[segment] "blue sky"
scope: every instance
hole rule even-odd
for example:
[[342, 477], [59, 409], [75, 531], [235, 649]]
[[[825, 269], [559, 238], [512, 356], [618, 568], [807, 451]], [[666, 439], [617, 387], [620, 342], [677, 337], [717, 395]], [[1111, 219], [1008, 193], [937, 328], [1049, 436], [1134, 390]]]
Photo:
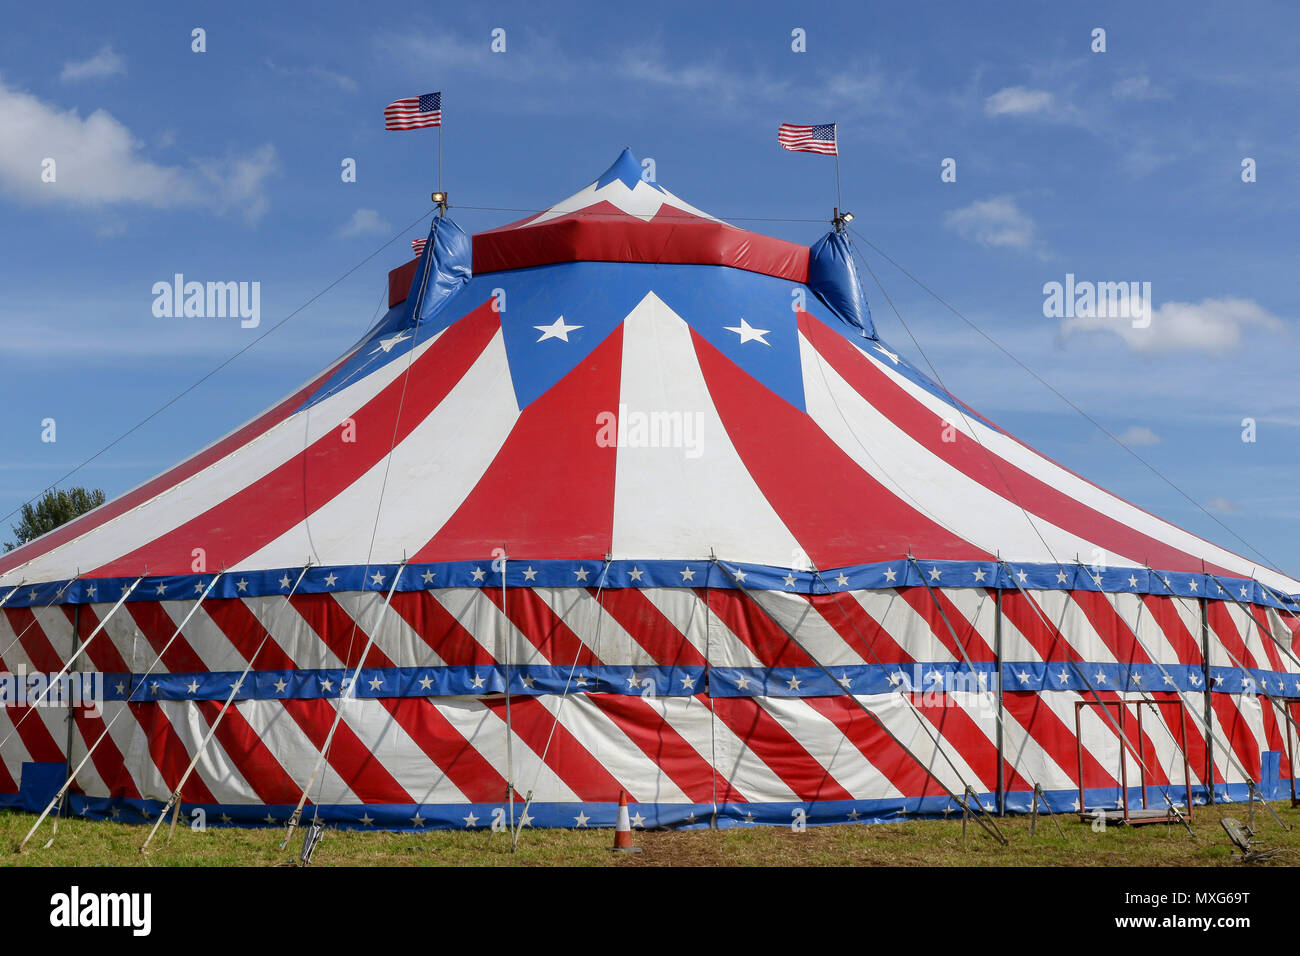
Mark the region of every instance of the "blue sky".
[[[0, 46], [0, 358], [5, 413], [0, 418], [0, 515], [9, 512], [241, 348], [422, 216], [433, 181], [436, 132], [385, 133], [382, 108], [395, 97], [444, 91], [444, 181], [455, 205], [540, 209], [588, 184], [626, 146], [655, 160], [659, 181], [692, 204], [751, 228], [810, 244], [825, 227], [795, 219], [828, 219], [835, 198], [833, 160], [778, 149], [776, 124], [839, 122], [843, 195], [857, 228], [1137, 451], [1215, 517], [1209, 517], [1107, 439], [867, 248], [872, 267], [949, 389], [1058, 461], [1150, 510], [1238, 551], [1250, 553], [1219, 521], [1292, 575], [1300, 574], [1300, 405], [1295, 372], [1300, 292], [1294, 279], [1300, 190], [1299, 66], [1293, 54], [1300, 14], [1292, 4], [1248, 3], [1191, 10], [1185, 4], [1003, 5], [990, 14], [966, 4], [753, 4], [717, 11], [691, 3], [614, 8], [484, 2], [480, 4], [224, 5], [195, 13], [160, 4], [148, 17], [93, 3], [11, 8]], [[417, 224], [343, 283], [71, 479], [117, 494], [182, 458], [267, 406], [343, 351], [377, 316], [388, 270], [404, 260]], [[1151, 282], [1152, 327], [1045, 318], [1043, 285], [1070, 274], [1085, 280]], [[151, 287], [178, 272], [194, 279], [261, 282], [261, 328], [243, 329], [237, 320], [155, 318]], [[916, 362], [921, 359], [876, 286], [867, 287], [881, 333]], [[519, 214], [458, 209], [452, 214], [470, 232], [515, 219]], [[42, 158], [56, 158], [57, 181], [41, 182]], [[357, 182], [340, 181], [343, 158], [357, 160]], [[192, 28], [206, 30], [206, 53], [191, 52]], [[957, 181], [940, 182], [941, 162], [956, 159]], [[493, 28], [505, 29], [506, 52], [490, 52]], [[44, 418], [57, 421], [57, 442], [41, 442]], [[793, 29], [806, 30], [807, 53], [791, 51]], [[1091, 52], [1095, 27], [1106, 29], [1106, 52]], [[1256, 182], [1242, 182], [1243, 158], [1255, 160]], [[1256, 442], [1242, 442], [1244, 418], [1256, 421]]]

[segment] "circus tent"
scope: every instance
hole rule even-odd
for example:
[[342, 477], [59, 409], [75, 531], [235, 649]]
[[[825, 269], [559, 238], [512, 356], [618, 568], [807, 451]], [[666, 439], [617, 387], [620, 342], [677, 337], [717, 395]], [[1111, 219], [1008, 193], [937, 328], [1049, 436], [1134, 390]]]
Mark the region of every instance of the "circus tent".
[[1153, 807], [1289, 792], [1300, 680], [1298, 582], [1165, 522], [1049, 460], [953, 397], [877, 333], [842, 225], [809, 247], [747, 231], [712, 217], [646, 178], [628, 150], [602, 176], [547, 210], [471, 237], [440, 215], [419, 258], [391, 272], [388, 313], [338, 360], [263, 413], [160, 476], [0, 559], [0, 669], [11, 674], [86, 674], [101, 682], [102, 709], [9, 699], [0, 711], [0, 804], [41, 810], [70, 777], [69, 810], [92, 818], [151, 819], [177, 790], [181, 807], [230, 824], [284, 824], [299, 803], [331, 825], [401, 829], [486, 827], [509, 818], [532, 827], [610, 826], [624, 790], [638, 827], [842, 823], [954, 812], [968, 798], [990, 810], [1026, 810], [1037, 790], [1053, 810], [1113, 807], [1142, 797]]

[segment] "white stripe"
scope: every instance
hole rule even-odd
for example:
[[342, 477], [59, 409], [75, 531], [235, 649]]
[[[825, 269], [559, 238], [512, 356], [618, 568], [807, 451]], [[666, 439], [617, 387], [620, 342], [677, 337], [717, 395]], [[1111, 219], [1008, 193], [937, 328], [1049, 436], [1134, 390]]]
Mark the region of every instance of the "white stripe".
[[[239, 564], [248, 569], [298, 566], [308, 554], [320, 565], [351, 565], [359, 562], [358, 543], [374, 540], [371, 563], [394, 563], [422, 548], [463, 503], [499, 451], [519, 415], [502, 333], [498, 329], [480, 356], [447, 395], [392, 452], [391, 462], [386, 454], [336, 497]], [[381, 497], [387, 506], [375, 512]], [[407, 366], [405, 357], [391, 364]], [[411, 382], [410, 388], [429, 387]]]
[[689, 326], [653, 293], [648, 293], [625, 319], [620, 404], [630, 412], [666, 412], [702, 422], [698, 457], [689, 457], [685, 448], [623, 447], [617, 450], [613, 550], [615, 558], [681, 558], [692, 561], [715, 552], [723, 558], [741, 554], [749, 561], [781, 567], [793, 566], [799, 544], [763, 495], [732, 444], [714, 406], [696, 356]]
[[[52, 580], [70, 577], [74, 567], [89, 568], [99, 567], [162, 536], [262, 478], [347, 419], [395, 378], [405, 365], [404, 361], [395, 361], [357, 380], [351, 385], [303, 411], [295, 413], [186, 480], [23, 566], [17, 575], [31, 580]], [[304, 554], [298, 554], [290, 564], [299, 564]], [[3, 577], [15, 577], [18, 568]]]
[[[1047, 545], [1025, 527], [1026, 520], [1020, 506], [949, 464], [861, 396], [800, 333], [799, 339], [807, 413], [834, 443], [860, 467], [900, 501], [958, 537], [991, 554], [1014, 547], [1019, 561], [1055, 562], [1055, 555], [1089, 554], [1095, 545], [1034, 516], [1034, 523]], [[933, 419], [934, 441], [941, 441], [947, 421], [960, 417], [950, 408], [947, 420], [939, 415]], [[885, 501], [878, 506], [887, 509], [891, 506]]]
[[[1300, 582], [1268, 570], [1147, 513], [1127, 502], [1070, 473], [1019, 442], [978, 422], [973, 416], [959, 412], [952, 406], [855, 345], [862, 354], [877, 364], [893, 382], [940, 418], [946, 419], [958, 430], [974, 438], [993, 454], [1102, 515], [1107, 515], [1138, 532], [1184, 552], [1244, 576], [1254, 575], [1271, 586], [1288, 593], [1300, 593]], [[1143, 566], [1143, 555], [1123, 556], [1112, 554], [1110, 564]], [[1014, 544], [1017, 548], [1032, 549], [1034, 545], [1027, 538]], [[1009, 549], [1009, 543], [1003, 546], [1004, 557]]]
[[[506, 778], [506, 722], [478, 699], [466, 697], [443, 697], [433, 699], [438, 711], [466, 740], [470, 745], [501, 777]], [[512, 743], [512, 755], [516, 789], [535, 784], [534, 799], [539, 802], [576, 802], [579, 798], [550, 767], [542, 763], [537, 754], [515, 734]]]

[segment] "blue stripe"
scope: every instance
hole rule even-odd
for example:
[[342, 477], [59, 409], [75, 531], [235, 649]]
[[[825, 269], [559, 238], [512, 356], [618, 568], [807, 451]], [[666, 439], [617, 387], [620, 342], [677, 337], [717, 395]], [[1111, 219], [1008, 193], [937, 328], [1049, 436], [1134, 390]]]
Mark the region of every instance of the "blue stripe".
[[[717, 697], [757, 697], [800, 698], [899, 693], [943, 700], [945, 695], [996, 690], [997, 670], [993, 663], [977, 664], [973, 670], [960, 662], [830, 666], [828, 674], [819, 667], [736, 667], [603, 665], [573, 669], [564, 665], [513, 665], [508, 689], [513, 695], [600, 694], [683, 697], [704, 693]], [[1185, 665], [1129, 665], [1113, 663], [1080, 663], [1082, 674], [1063, 663], [1003, 662], [1002, 687], [1005, 692], [1087, 692], [1090, 686], [1099, 692], [1205, 692], [1202, 669]], [[504, 665], [363, 668], [355, 697], [366, 699], [483, 696], [507, 692]], [[225, 700], [240, 675], [240, 671], [160, 674], [104, 674], [102, 684], [105, 701]], [[336, 699], [353, 675], [349, 668], [252, 671], [242, 682], [235, 700]], [[1252, 694], [1300, 697], [1300, 675], [1265, 670], [1212, 667], [1210, 692], [1233, 695]], [[0, 681], [0, 701], [4, 700], [5, 688]]]
[[[713, 804], [632, 803], [628, 809], [635, 829], [672, 828], [676, 829], [733, 828], [760, 825], [788, 827], [803, 823], [811, 826], [887, 822], [919, 818], [960, 819], [961, 809], [947, 796], [867, 800], [720, 804], [715, 817]], [[302, 818], [309, 821], [317, 811], [322, 822], [339, 829], [417, 832], [429, 830], [485, 830], [510, 818], [504, 803], [444, 804], [323, 805], [307, 807]], [[285, 827], [294, 807], [288, 805], [182, 804], [181, 819], [193, 826], [198, 818], [210, 827], [237, 826]], [[617, 804], [610, 802], [578, 802], [570, 803], [534, 803], [528, 808], [529, 828], [613, 828], [617, 818]], [[144, 824], [156, 821], [163, 805], [157, 800], [87, 797], [70, 793], [70, 814], [88, 819]], [[1085, 790], [1085, 810], [1117, 809], [1120, 805], [1120, 787]], [[1077, 789], [1044, 791], [1049, 812], [1075, 813], [1079, 795]], [[1184, 786], [1147, 787], [1148, 807], [1167, 807], [1162, 791], [1178, 806], [1187, 800]], [[1216, 786], [1217, 802], [1242, 803], [1249, 797], [1246, 783]], [[1018, 791], [1006, 794], [1008, 813], [1028, 813], [1033, 793]], [[27, 809], [15, 795], [0, 795], [0, 807]], [[976, 794], [980, 806], [996, 809], [996, 794]], [[1194, 806], [1206, 804], [1206, 788], [1192, 787]], [[1129, 789], [1130, 807], [1141, 807], [1140, 788]], [[522, 819], [523, 800], [515, 804], [515, 821]]]
[[[921, 586], [1005, 590], [1074, 590], [1179, 596], [1258, 604], [1300, 613], [1300, 595], [1280, 597], [1254, 580], [1223, 577], [1224, 592], [1209, 574], [1113, 568], [1098, 570], [1071, 565], [1009, 563], [1008, 570], [996, 562], [916, 560], [916, 565], [904, 559], [812, 572], [725, 561], [726, 572], [709, 560], [618, 560], [606, 567], [600, 560], [508, 560], [505, 584], [510, 587], [585, 587], [628, 588], [736, 588], [735, 574], [745, 589], [811, 594]], [[409, 564], [397, 589], [406, 592], [452, 587], [501, 588], [501, 564], [486, 556], [483, 560]], [[393, 564], [312, 567], [297, 590], [304, 594], [388, 590], [398, 566]], [[301, 567], [226, 573], [212, 591], [212, 598], [256, 597], [288, 593], [301, 572]], [[182, 600], [198, 597], [213, 579], [210, 573], [145, 577], [128, 601]], [[115, 603], [135, 577], [77, 579], [58, 600], [58, 604]], [[0, 599], [13, 593], [4, 607], [43, 607], [52, 603], [66, 580], [0, 588]]]

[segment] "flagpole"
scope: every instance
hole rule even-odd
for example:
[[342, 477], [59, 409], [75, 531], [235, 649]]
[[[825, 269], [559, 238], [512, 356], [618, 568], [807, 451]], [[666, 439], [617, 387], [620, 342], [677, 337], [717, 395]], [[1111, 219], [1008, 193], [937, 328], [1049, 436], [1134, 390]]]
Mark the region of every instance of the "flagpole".
[[835, 143], [835, 163], [837, 194], [837, 209], [843, 210], [840, 180], [840, 170], [838, 144], [838, 124], [832, 124]]

